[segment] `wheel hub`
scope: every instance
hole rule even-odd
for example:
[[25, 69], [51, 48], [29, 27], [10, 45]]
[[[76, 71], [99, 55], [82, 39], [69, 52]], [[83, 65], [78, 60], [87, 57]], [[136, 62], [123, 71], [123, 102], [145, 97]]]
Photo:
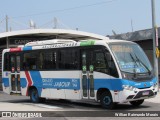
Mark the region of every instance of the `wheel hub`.
[[104, 104], [109, 105], [111, 102], [111, 100], [109, 96], [105, 96], [103, 100]]

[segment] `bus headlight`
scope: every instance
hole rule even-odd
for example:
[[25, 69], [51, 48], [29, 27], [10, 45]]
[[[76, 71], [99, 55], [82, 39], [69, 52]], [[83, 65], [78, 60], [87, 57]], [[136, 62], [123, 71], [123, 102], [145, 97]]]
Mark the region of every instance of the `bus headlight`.
[[134, 88], [133, 86], [130, 86], [129, 89], [130, 90], [132, 91]]
[[156, 82], [153, 86], [154, 89], [157, 88], [158, 84]]
[[133, 91], [137, 91], [137, 88], [135, 87], [134, 86]]
[[123, 85], [122, 87], [127, 90], [129, 89], [129, 85]]
[[133, 86], [126, 85], [122, 85], [123, 89], [130, 90], [132, 91], [137, 89]]

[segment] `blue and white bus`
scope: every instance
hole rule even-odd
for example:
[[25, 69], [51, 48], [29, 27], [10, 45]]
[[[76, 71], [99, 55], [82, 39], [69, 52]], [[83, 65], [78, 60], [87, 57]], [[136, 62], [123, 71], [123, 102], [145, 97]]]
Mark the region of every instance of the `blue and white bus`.
[[4, 49], [2, 55], [2, 83], [4, 92], [10, 94], [18, 94], [26, 96], [30, 96], [31, 101], [35, 103], [44, 101], [46, 99], [58, 99], [81, 100], [91, 100], [99, 102], [104, 108], [111, 109], [118, 103], [130, 102], [132, 105], [137, 106], [141, 105], [145, 99], [151, 98], [156, 96], [158, 88], [157, 84], [157, 80], [154, 74], [154, 71], [147, 57], [143, 51], [140, 46], [135, 43], [127, 41], [119, 40], [111, 40], [105, 36], [104, 39], [85, 39], [83, 40], [57, 39], [35, 42], [31, 42], [23, 46], [15, 48]]

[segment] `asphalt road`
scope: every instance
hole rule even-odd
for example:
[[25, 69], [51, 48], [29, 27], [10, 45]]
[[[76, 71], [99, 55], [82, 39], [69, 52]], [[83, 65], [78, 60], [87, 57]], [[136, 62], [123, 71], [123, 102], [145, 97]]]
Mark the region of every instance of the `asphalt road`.
[[[76, 119], [80, 120], [81, 119], [86, 119], [86, 120], [90, 119], [94, 120], [95, 119], [100, 120], [105, 118], [106, 120], [107, 118], [111, 120], [114, 119], [120, 119], [125, 120], [132, 119], [136, 120], [136, 118], [139, 120], [144, 119], [152, 120], [152, 117], [131, 117], [130, 118], [126, 117], [106, 117], [102, 115], [102, 116], [99, 115], [99, 111], [115, 113], [127, 112], [126, 113], [135, 111], [133, 112], [140, 111], [138, 112], [147, 111], [155, 111], [156, 114], [158, 110], [159, 112], [160, 110], [160, 105], [159, 103], [149, 102], [144, 102], [141, 106], [137, 107], [134, 107], [128, 103], [122, 104], [118, 104], [114, 110], [106, 110], [101, 107], [98, 103], [92, 103], [88, 101], [86, 102], [63, 100], [48, 100], [44, 103], [40, 103], [36, 104], [35, 103], [31, 103], [29, 97], [23, 96], [8, 95], [2, 92], [0, 92], [0, 111], [4, 112], [5, 111], [16, 111], [20, 112], [24, 111], [41, 112], [42, 112], [44, 116], [44, 113], [48, 114], [44, 117], [47, 117], [47, 115], [50, 115], [56, 119], [61, 120]], [[159, 119], [160, 119], [160, 117], [153, 117], [154, 120]], [[44, 118], [33, 118], [40, 120]], [[48, 119], [53, 119], [53, 118], [49, 117]], [[98, 114], [99, 116], [97, 117], [96, 115]], [[88, 117], [87, 116], [87, 115], [91, 117], [90, 118]], [[14, 119], [18, 119], [16, 118], [11, 118]], [[72, 115], [71, 113], [70, 111], [72, 111]], [[44, 112], [41, 111], [46, 111]], [[61, 116], [59, 117], [56, 116]]]

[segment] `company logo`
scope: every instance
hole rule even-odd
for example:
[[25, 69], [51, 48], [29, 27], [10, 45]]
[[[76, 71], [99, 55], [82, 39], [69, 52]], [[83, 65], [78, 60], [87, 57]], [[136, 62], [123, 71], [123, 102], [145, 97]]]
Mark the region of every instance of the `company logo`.
[[0, 116], [0, 117], [7, 118], [12, 118], [10, 117], [19, 118], [29, 118], [42, 117], [42, 113], [38, 112], [2, 112], [2, 116]]
[[2, 112], [2, 117], [12, 117], [11, 114], [11, 112]]

